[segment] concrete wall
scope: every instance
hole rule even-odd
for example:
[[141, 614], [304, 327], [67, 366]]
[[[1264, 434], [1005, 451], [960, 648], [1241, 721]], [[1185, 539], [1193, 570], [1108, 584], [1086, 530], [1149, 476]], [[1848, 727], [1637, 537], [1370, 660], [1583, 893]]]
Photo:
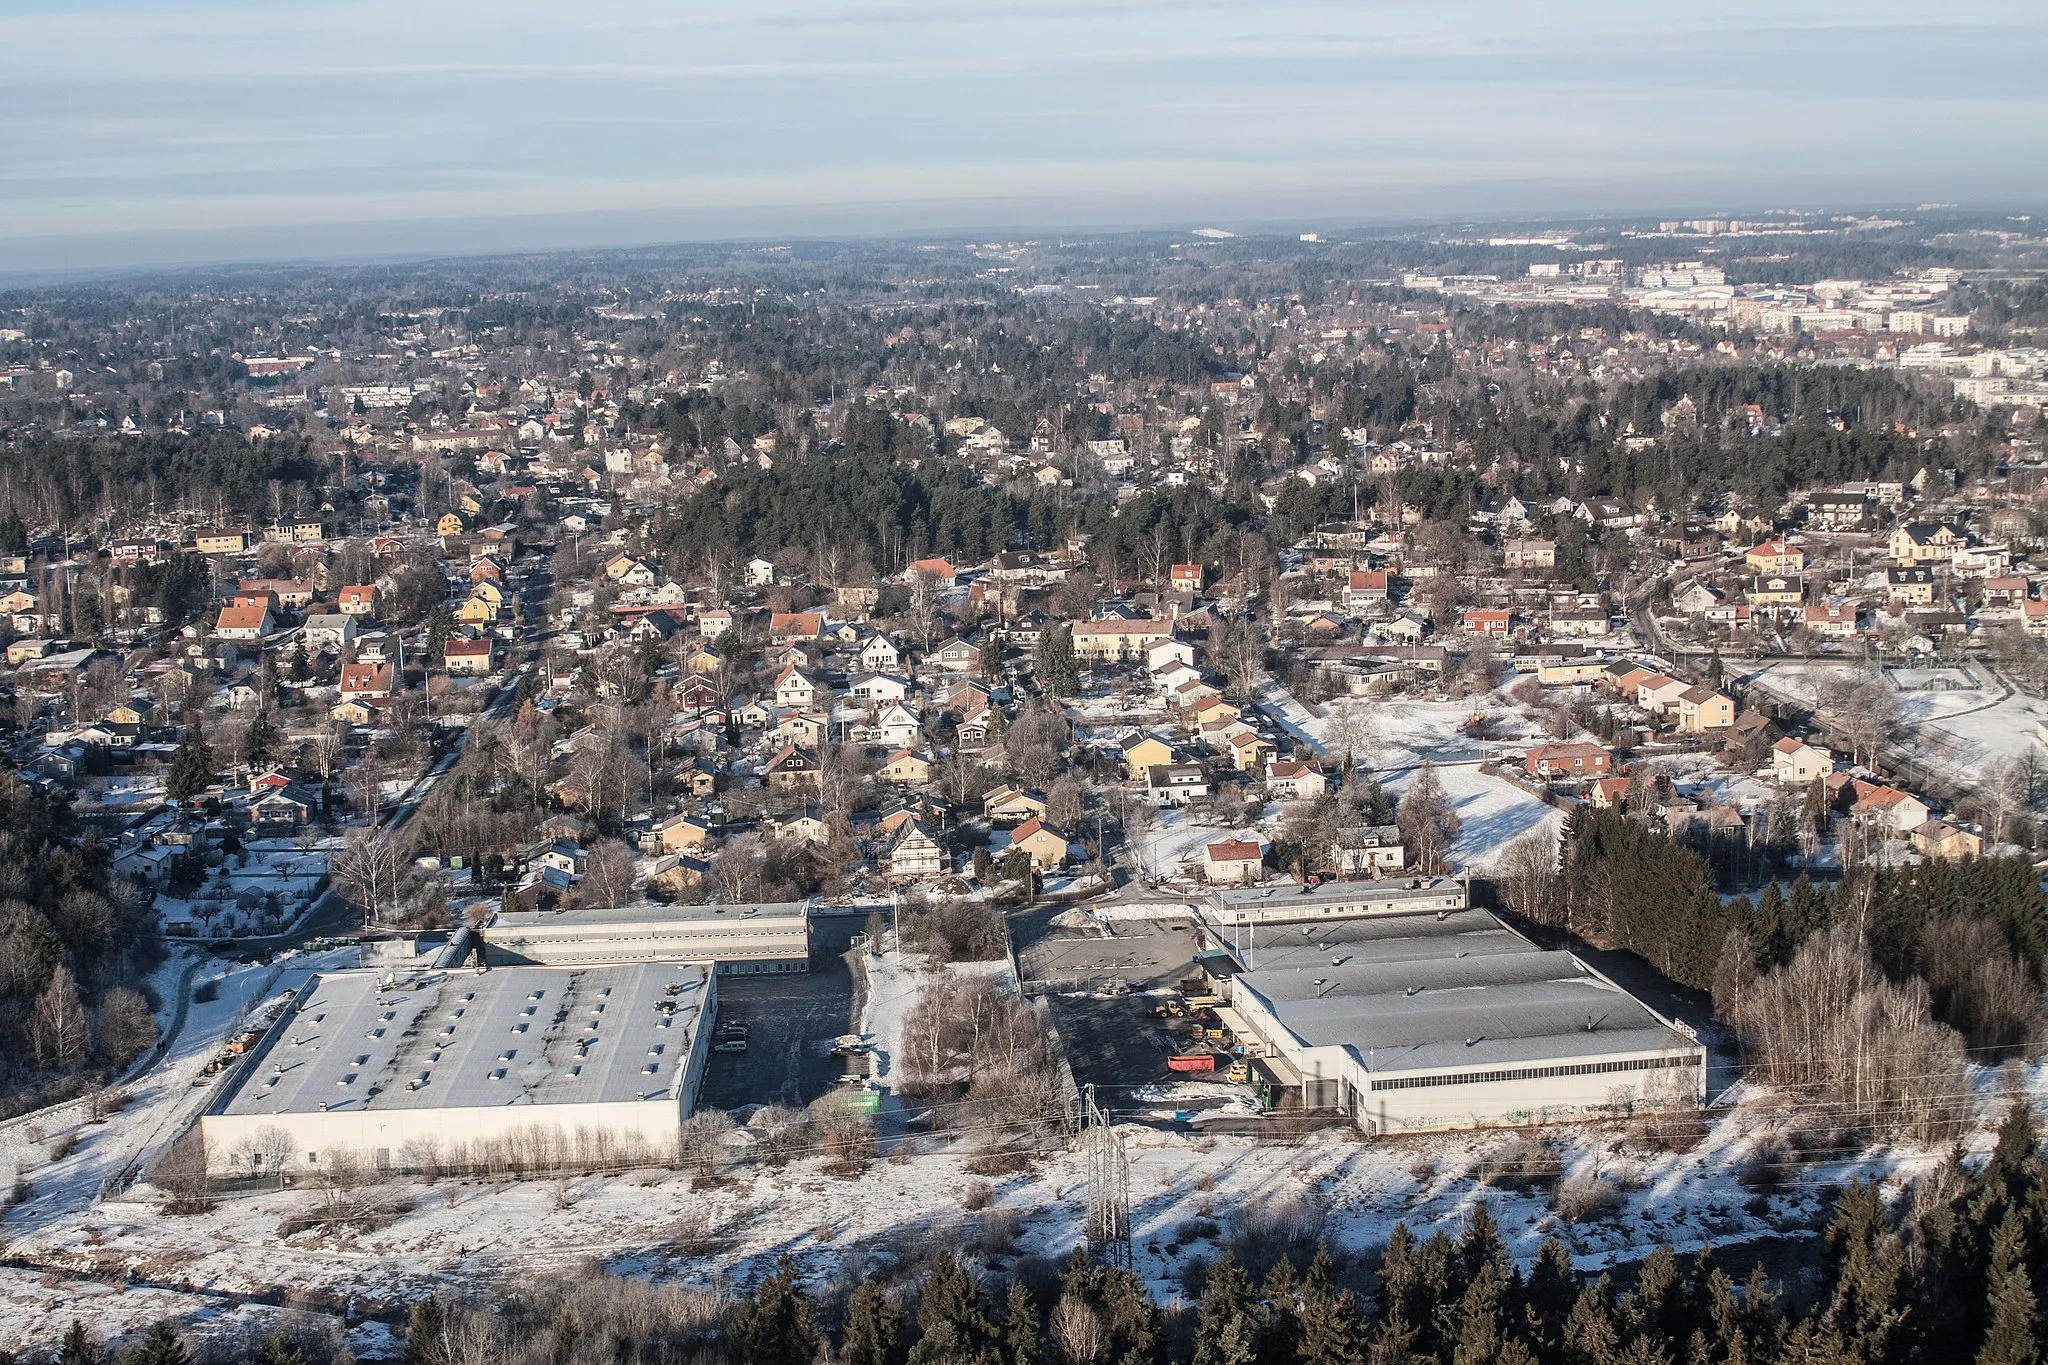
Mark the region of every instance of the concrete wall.
[[210, 1173], [223, 1176], [266, 1175], [286, 1171], [314, 1174], [334, 1167], [339, 1150], [351, 1150], [365, 1168], [415, 1169], [432, 1161], [444, 1168], [507, 1166], [538, 1170], [558, 1161], [568, 1167], [671, 1161], [686, 1106], [673, 1095], [657, 1100], [562, 1106], [505, 1105], [488, 1108], [376, 1109], [320, 1113], [206, 1115], [201, 1121]]

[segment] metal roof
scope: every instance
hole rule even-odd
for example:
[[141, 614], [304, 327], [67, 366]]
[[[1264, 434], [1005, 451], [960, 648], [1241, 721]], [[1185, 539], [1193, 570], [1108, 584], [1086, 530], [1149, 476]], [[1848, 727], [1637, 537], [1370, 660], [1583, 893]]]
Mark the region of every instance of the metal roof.
[[710, 969], [699, 963], [652, 963], [588, 968], [513, 967], [483, 973], [351, 971], [320, 975], [263, 1049], [247, 1060], [237, 1088], [217, 1112], [240, 1115], [567, 1104], [670, 1099], [686, 1070], [707, 997]]
[[1371, 1072], [1538, 1064], [1622, 1053], [1697, 1047], [1644, 1005], [1567, 952], [1542, 951], [1484, 911], [1469, 910], [1440, 916], [1414, 915], [1264, 928], [1257, 936], [1217, 936], [1257, 965], [1238, 974], [1235, 984], [1256, 994], [1280, 1023], [1308, 1047], [1341, 1046], [1353, 1051]]

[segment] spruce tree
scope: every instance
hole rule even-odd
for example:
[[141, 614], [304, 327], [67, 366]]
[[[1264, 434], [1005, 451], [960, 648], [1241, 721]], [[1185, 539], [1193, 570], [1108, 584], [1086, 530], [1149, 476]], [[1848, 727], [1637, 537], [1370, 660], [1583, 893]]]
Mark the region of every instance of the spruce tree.
[[977, 1286], [970, 1275], [949, 1253], [942, 1251], [934, 1258], [924, 1286], [918, 1321], [922, 1336], [909, 1355], [910, 1365], [949, 1365], [979, 1357], [989, 1344], [989, 1327], [980, 1305]]
[[840, 1353], [846, 1365], [899, 1365], [902, 1357], [902, 1312], [878, 1280], [868, 1279], [855, 1289], [848, 1302]]
[[1304, 1365], [1357, 1365], [1366, 1355], [1363, 1323], [1351, 1292], [1335, 1287], [1327, 1245], [1319, 1245], [1301, 1287], [1298, 1310], [1299, 1328], [1298, 1360]]
[[1004, 1365], [1040, 1365], [1043, 1349], [1037, 1305], [1022, 1280], [1012, 1280], [1007, 1296], [1003, 1346]]
[[448, 1342], [446, 1309], [438, 1296], [429, 1296], [413, 1306], [409, 1316], [404, 1365], [447, 1365], [451, 1357]]
[[737, 1308], [730, 1335], [732, 1358], [737, 1365], [811, 1365], [820, 1341], [810, 1301], [797, 1284], [793, 1262], [786, 1254], [779, 1258], [776, 1267]]
[[63, 1338], [57, 1357], [58, 1365], [106, 1365], [109, 1355], [105, 1348], [98, 1342], [88, 1337], [81, 1321], [73, 1319]]
[[1210, 1271], [1198, 1307], [1193, 1365], [1248, 1365], [1256, 1353], [1256, 1324], [1253, 1313], [1253, 1298], [1249, 1279], [1234, 1257], [1227, 1251]]
[[255, 1358], [255, 1365], [311, 1365], [302, 1347], [278, 1331], [273, 1331], [265, 1339]]
[[150, 1328], [138, 1345], [123, 1355], [121, 1365], [190, 1365], [191, 1355], [174, 1323], [168, 1319], [159, 1319]]
[[214, 781], [212, 749], [201, 739], [195, 726], [182, 741], [174, 754], [165, 776], [164, 787], [167, 798], [181, 803], [196, 797]]
[[1977, 1365], [2041, 1365], [2042, 1349], [2035, 1297], [2024, 1265], [2015, 1264], [1993, 1283], [1990, 1296], [1990, 1324], [1983, 1344], [1976, 1357]]
[[1297, 1277], [1291, 1263], [1283, 1253], [1272, 1267], [1260, 1289], [1259, 1322], [1257, 1358], [1261, 1365], [1296, 1365], [1301, 1345], [1301, 1327], [1297, 1306]]

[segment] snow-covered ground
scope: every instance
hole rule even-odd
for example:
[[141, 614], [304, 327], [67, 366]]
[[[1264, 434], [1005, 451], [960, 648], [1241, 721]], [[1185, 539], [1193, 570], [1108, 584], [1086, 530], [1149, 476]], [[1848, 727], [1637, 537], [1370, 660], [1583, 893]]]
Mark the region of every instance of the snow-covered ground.
[[[280, 1283], [377, 1302], [412, 1294], [437, 1279], [541, 1274], [593, 1257], [630, 1272], [704, 1283], [729, 1275], [745, 1283], [787, 1250], [806, 1274], [826, 1280], [862, 1264], [883, 1268], [974, 1237], [979, 1220], [960, 1206], [974, 1139], [961, 1149], [877, 1160], [855, 1179], [832, 1178], [815, 1157], [778, 1169], [745, 1167], [717, 1188], [693, 1188], [689, 1175], [651, 1169], [612, 1177], [514, 1183], [397, 1179], [371, 1192], [392, 1217], [379, 1231], [281, 1236], [280, 1224], [320, 1196], [305, 1189], [228, 1194], [202, 1216], [168, 1217], [143, 1198], [118, 1198], [39, 1227], [19, 1228], [11, 1252], [52, 1271], [116, 1278], [126, 1274], [218, 1292], [255, 1293]], [[1598, 1175], [1619, 1187], [1620, 1209], [1600, 1222], [1566, 1225], [1553, 1214], [1548, 1193], [1487, 1187], [1476, 1178], [1486, 1161], [1525, 1135], [1476, 1132], [1373, 1141], [1343, 1130], [1306, 1137], [1174, 1133], [1126, 1123], [1136, 1269], [1163, 1301], [1180, 1291], [1180, 1273], [1193, 1258], [1213, 1259], [1239, 1217], [1285, 1206], [1311, 1211], [1337, 1248], [1362, 1252], [1382, 1244], [1397, 1221], [1421, 1233], [1459, 1226], [1482, 1200], [1490, 1205], [1513, 1254], [1527, 1260], [1545, 1235], [1557, 1235], [1587, 1268], [1635, 1258], [1661, 1242], [1687, 1249], [1807, 1230], [1835, 1187], [1852, 1178], [1881, 1178], [1895, 1189], [1944, 1155], [1879, 1145], [1826, 1153], [1816, 1166], [1786, 1171], [1789, 1190], [1756, 1197], [1736, 1175], [1797, 1111], [1754, 1096], [1685, 1154], [1649, 1150], [1618, 1126], [1585, 1125], [1541, 1133], [1568, 1177]], [[1080, 1152], [1056, 1150], [1019, 1175], [990, 1178], [996, 1205], [1020, 1218], [1016, 1252], [1061, 1256], [1079, 1237], [1086, 1205], [1088, 1161]], [[61, 1332], [66, 1308], [39, 1276], [0, 1274], [0, 1347]], [[1993, 1124], [2004, 1109], [1982, 1074], [1982, 1119]], [[174, 1302], [146, 1290], [137, 1320], [161, 1313]], [[2027, 1075], [2035, 1102], [2042, 1099], [2044, 1072], [2038, 1064]], [[879, 1038], [890, 1031], [885, 1008], [870, 1018]], [[1171, 1107], [1180, 1095], [1147, 1096]]]
[[[1460, 869], [1485, 870], [1515, 841], [1533, 832], [1547, 831], [1554, 840], [1565, 814], [1513, 784], [1479, 770], [1480, 762], [1518, 751], [1527, 735], [1518, 707], [1497, 694], [1486, 698], [1436, 701], [1401, 698], [1363, 704], [1371, 732], [1360, 758], [1396, 796], [1405, 793], [1422, 763], [1436, 764], [1436, 777], [1461, 824], [1451, 855]], [[1342, 761], [1333, 738], [1333, 717], [1308, 715], [1300, 723], [1303, 731], [1330, 760]], [[1485, 714], [1502, 739], [1484, 742], [1467, 738], [1460, 730], [1475, 714]]]
[[[204, 1067], [248, 1018], [266, 1004], [298, 989], [314, 971], [356, 965], [359, 951], [351, 947], [317, 955], [291, 954], [266, 965], [203, 965], [194, 981], [216, 980], [218, 993], [212, 1001], [194, 1002], [164, 1061], [124, 1088], [130, 1103], [96, 1123], [83, 1100], [0, 1123], [0, 1173], [30, 1180], [29, 1198], [6, 1212], [5, 1223], [11, 1233], [41, 1228], [86, 1211], [103, 1188], [175, 1136], [212, 1094], [212, 1083], [200, 1084]], [[49, 1159], [54, 1144], [68, 1135], [75, 1137], [75, 1149], [55, 1160]]]

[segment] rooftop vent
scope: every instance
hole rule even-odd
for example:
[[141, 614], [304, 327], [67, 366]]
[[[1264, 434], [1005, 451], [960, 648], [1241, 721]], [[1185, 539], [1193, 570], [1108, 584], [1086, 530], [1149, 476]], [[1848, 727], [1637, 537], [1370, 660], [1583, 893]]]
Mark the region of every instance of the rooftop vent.
[[1411, 997], [1420, 993], [1425, 989], [1421, 984], [1408, 986], [1404, 992], [1404, 996]]
[[1465, 1044], [1468, 1048], [1474, 1046], [1479, 1042], [1485, 1040], [1485, 1035], [1482, 1034], [1467, 1038]]

